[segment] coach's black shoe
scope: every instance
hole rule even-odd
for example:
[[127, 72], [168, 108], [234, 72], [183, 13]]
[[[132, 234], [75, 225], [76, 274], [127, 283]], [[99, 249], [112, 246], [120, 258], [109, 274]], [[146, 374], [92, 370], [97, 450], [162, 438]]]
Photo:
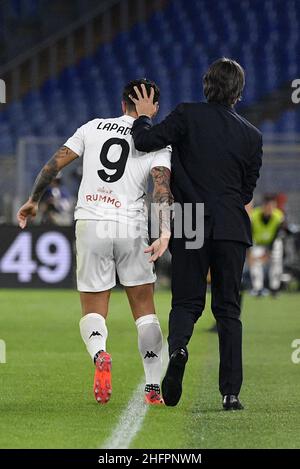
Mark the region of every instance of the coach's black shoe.
[[188, 355], [186, 350], [182, 348], [179, 348], [172, 353], [165, 376], [162, 382], [162, 393], [165, 405], [170, 406], [176, 406], [180, 399], [182, 392], [182, 382], [186, 363], [188, 359]]
[[243, 410], [244, 408], [240, 401], [239, 400], [238, 396], [234, 395], [224, 395], [223, 398], [223, 409], [227, 411], [228, 410]]

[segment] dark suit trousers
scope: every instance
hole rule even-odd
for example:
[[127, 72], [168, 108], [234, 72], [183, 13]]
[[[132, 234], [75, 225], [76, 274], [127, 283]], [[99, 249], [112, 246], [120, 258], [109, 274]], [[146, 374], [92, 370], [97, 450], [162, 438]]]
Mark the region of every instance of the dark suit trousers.
[[170, 354], [179, 347], [186, 348], [193, 332], [194, 325], [201, 315], [205, 305], [205, 301], [207, 282], [207, 276], [209, 268], [211, 273], [211, 307], [217, 323], [219, 342], [220, 365], [219, 372], [219, 388], [222, 395], [229, 394], [239, 394], [242, 382], [242, 325], [240, 319], [240, 312], [239, 297], [242, 273], [247, 245], [240, 242], [234, 241], [206, 239], [202, 248], [197, 250], [185, 250], [185, 239], [172, 239], [172, 308], [169, 320], [169, 350]]

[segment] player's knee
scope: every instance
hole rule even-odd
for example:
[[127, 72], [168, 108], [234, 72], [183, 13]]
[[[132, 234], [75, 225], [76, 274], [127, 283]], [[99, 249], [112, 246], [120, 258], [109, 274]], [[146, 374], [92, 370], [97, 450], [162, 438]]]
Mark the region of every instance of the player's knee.
[[154, 309], [153, 298], [153, 284], [146, 284], [148, 285], [143, 285], [135, 287], [131, 287], [126, 289], [127, 293], [131, 306], [137, 313], [142, 315], [145, 313], [153, 313]]

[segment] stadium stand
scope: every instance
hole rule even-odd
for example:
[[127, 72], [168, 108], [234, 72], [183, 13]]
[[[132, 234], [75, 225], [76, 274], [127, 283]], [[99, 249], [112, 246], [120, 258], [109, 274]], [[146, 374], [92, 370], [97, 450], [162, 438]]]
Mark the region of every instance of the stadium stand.
[[36, 43], [45, 39], [50, 35], [65, 28], [71, 23], [79, 18], [88, 9], [97, 6], [97, 0], [76, 0], [72, 2], [67, 2], [59, 0], [46, 1], [44, 0], [2, 0], [0, 3], [0, 62], [2, 63], [21, 53], [29, 48], [34, 46]]
[[[200, 78], [209, 62], [221, 55], [234, 57], [243, 64], [247, 72], [247, 84], [242, 105], [248, 106], [295, 78], [299, 72], [296, 59], [300, 17], [300, 2], [294, 1], [271, 0], [262, 3], [258, 0], [224, 0], [218, 3], [207, 0], [194, 1], [172, 0], [167, 3], [167, 7], [154, 13], [148, 21], [135, 24], [129, 31], [118, 33], [112, 42], [100, 46], [92, 56], [83, 58], [80, 62], [63, 70], [59, 77], [48, 79], [40, 89], [30, 91], [22, 100], [8, 104], [0, 115], [0, 131], [1, 153], [12, 153], [19, 138], [25, 135], [69, 135], [79, 124], [98, 115], [105, 116], [120, 114], [119, 96], [124, 83], [136, 76], [148, 76], [157, 81], [162, 88], [161, 117], [180, 101], [198, 100], [202, 98]], [[300, 129], [300, 113], [289, 109], [275, 121], [270, 120], [262, 123], [262, 130], [273, 132], [294, 132]]]

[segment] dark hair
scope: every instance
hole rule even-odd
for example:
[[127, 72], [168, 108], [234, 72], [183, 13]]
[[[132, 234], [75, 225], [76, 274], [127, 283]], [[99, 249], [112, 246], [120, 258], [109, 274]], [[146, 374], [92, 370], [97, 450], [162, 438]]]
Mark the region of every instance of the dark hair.
[[204, 94], [208, 102], [214, 102], [229, 105], [233, 105], [236, 101], [241, 99], [241, 95], [245, 84], [245, 74], [243, 68], [235, 61], [231, 59], [223, 57], [212, 63], [203, 78], [203, 82]]
[[148, 96], [149, 96], [152, 87], [153, 89], [154, 87], [154, 103], [159, 101], [158, 100], [160, 95], [160, 91], [159, 88], [156, 83], [152, 81], [145, 78], [143, 79], [133, 80], [128, 83], [124, 88], [122, 96], [122, 98], [125, 102], [130, 108], [135, 108], [134, 104], [129, 96], [130, 95], [131, 95], [135, 98], [137, 98], [134, 88], [136, 85], [141, 92], [142, 92], [141, 84], [145, 85]]
[[263, 204], [266, 204], [272, 202], [276, 202], [276, 194], [268, 193], [266, 194], [264, 194], [263, 199]]

